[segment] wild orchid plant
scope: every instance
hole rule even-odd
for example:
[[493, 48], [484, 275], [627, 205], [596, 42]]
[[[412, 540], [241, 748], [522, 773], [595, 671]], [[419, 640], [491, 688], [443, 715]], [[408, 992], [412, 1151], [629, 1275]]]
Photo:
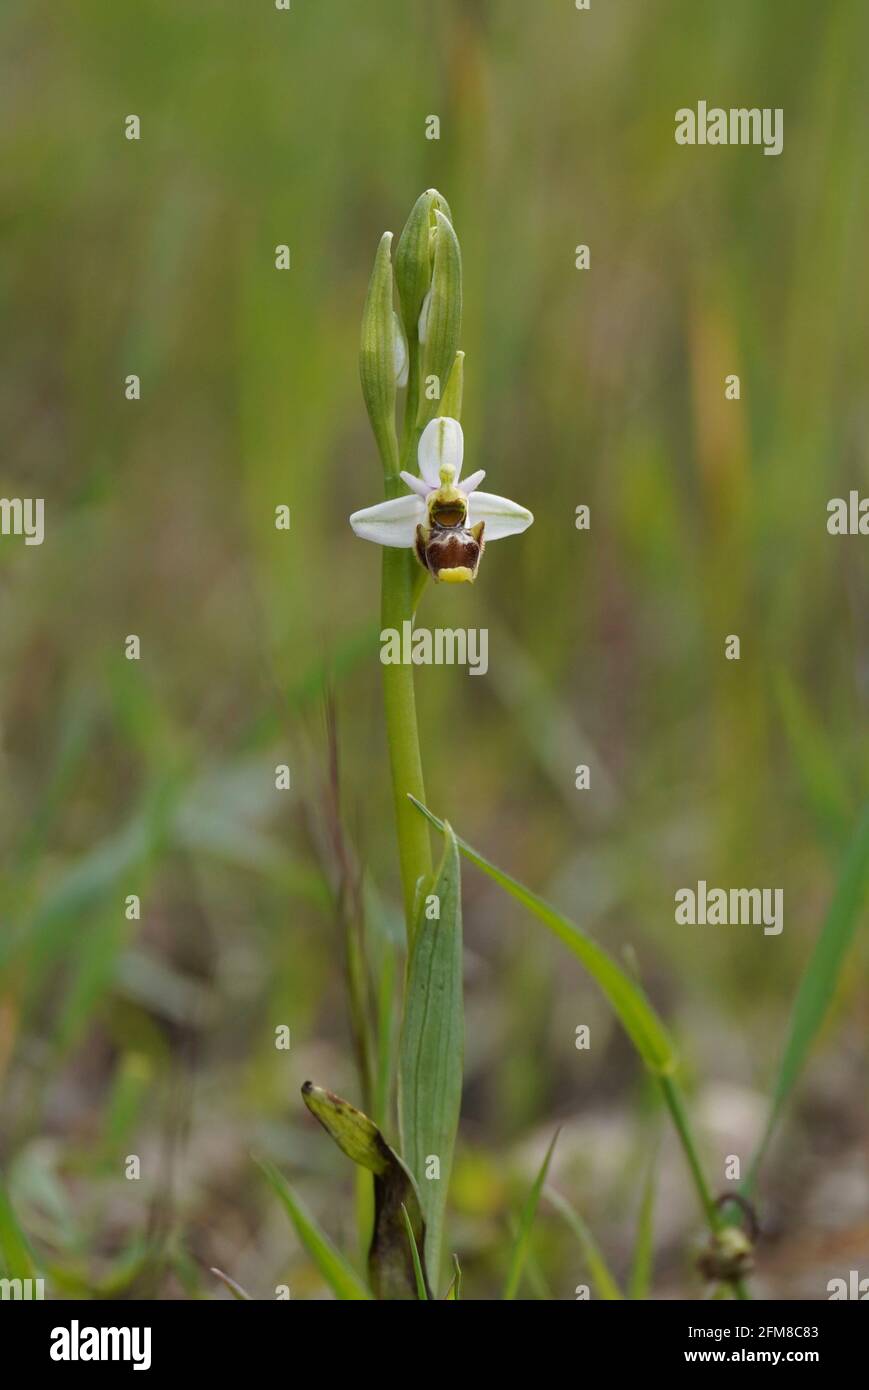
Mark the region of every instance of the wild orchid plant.
[[[306, 1248], [338, 1299], [430, 1299], [442, 1288], [442, 1235], [462, 1089], [463, 1018], [460, 856], [467, 858], [539, 920], [571, 951], [600, 987], [655, 1082], [681, 1145], [710, 1237], [697, 1266], [715, 1296], [746, 1297], [756, 1225], [751, 1203], [762, 1159], [830, 1000], [854, 928], [869, 863], [869, 815], [861, 825], [797, 999], [765, 1133], [741, 1187], [716, 1200], [709, 1188], [676, 1076], [677, 1058], [673, 1041], [636, 978], [571, 921], [478, 853], [426, 807], [411, 664], [383, 665], [385, 711], [403, 892], [407, 955], [397, 1059], [390, 1026], [391, 976], [383, 974], [374, 1024], [360, 937], [354, 937], [349, 953], [350, 1006], [361, 1057], [362, 1089], [374, 1108], [375, 1120], [329, 1091], [305, 1082], [304, 1102], [347, 1156], [373, 1176], [373, 1211], [359, 1207], [368, 1250], [368, 1279], [323, 1233], [273, 1164], [261, 1164]], [[416, 201], [392, 257], [392, 233], [385, 233], [378, 248], [363, 315], [360, 364], [362, 391], [383, 467], [385, 500], [351, 515], [350, 523], [357, 536], [383, 546], [381, 614], [383, 628], [396, 630], [413, 618], [426, 582], [474, 582], [486, 542], [523, 532], [534, 520], [525, 506], [480, 490], [482, 468], [463, 478], [463, 354], [459, 348], [462, 300], [461, 255], [450, 209], [441, 194], [430, 189]], [[545, 1187], [554, 1139], [521, 1212], [507, 1263], [503, 1297], [517, 1297], [538, 1203], [543, 1195], [576, 1235], [596, 1296], [609, 1299], [624, 1297], [584, 1221], [560, 1193]], [[649, 1287], [654, 1172], [650, 1169], [641, 1209], [630, 1297], [646, 1297]], [[392, 1075], [397, 1075], [398, 1143], [390, 1143], [383, 1133], [392, 1134]], [[443, 836], [443, 854], [436, 870], [431, 857], [430, 826]], [[460, 1297], [461, 1276], [457, 1257], [445, 1298]], [[399, 391], [405, 392], [400, 439], [396, 416]]]

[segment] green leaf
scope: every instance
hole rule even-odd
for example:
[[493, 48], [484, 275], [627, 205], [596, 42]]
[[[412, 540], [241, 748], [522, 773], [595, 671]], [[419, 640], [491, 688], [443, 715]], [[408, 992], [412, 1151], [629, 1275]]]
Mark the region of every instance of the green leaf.
[[443, 1301], [460, 1301], [461, 1297], [462, 1277], [462, 1273], [458, 1258], [454, 1253], [453, 1258], [453, 1266], [454, 1272]]
[[[641, 1057], [650, 1070], [657, 1075], [668, 1075], [676, 1068], [677, 1057], [674, 1046], [666, 1028], [650, 1004], [641, 987], [600, 947], [576, 925], [519, 882], [493, 865], [460, 837], [456, 842], [461, 853], [533, 913], [557, 937], [568, 947], [590, 973], [609, 1001]], [[409, 800], [443, 833], [445, 824], [412, 795]]]
[[416, 1186], [409, 1170], [384, 1139], [378, 1128], [366, 1115], [335, 1094], [306, 1082], [302, 1089], [305, 1103], [343, 1152], [355, 1162], [373, 1173], [375, 1206], [374, 1229], [368, 1260], [371, 1285], [377, 1298], [383, 1300], [414, 1300], [418, 1297], [415, 1269], [407, 1243], [402, 1208], [409, 1212], [418, 1248], [424, 1248], [426, 1230]]
[[783, 721], [793, 751], [795, 765], [799, 773], [807, 800], [826, 840], [837, 848], [843, 844], [853, 820], [853, 802], [846, 780], [832, 750], [828, 736], [795, 683], [785, 669], [776, 674], [775, 690]]
[[385, 1123], [390, 1113], [394, 1079], [396, 1022], [397, 966], [395, 949], [389, 949], [384, 951], [377, 991], [375, 1104], [374, 1111], [378, 1123]]
[[402, 1202], [401, 1208], [412, 1258], [417, 1291], [417, 1298], [421, 1301], [428, 1301], [428, 1294], [412, 1223], [406, 1207]]
[[439, 384], [438, 398], [428, 399], [425, 389], [421, 393], [416, 424], [420, 428], [442, 412], [440, 401], [446, 389], [458, 349], [462, 314], [462, 273], [459, 243], [450, 220], [436, 210], [435, 250], [428, 312], [426, 341], [421, 350], [423, 384], [431, 377], [436, 377]]
[[325, 1280], [338, 1299], [346, 1301], [369, 1300], [371, 1295], [353, 1268], [322, 1231], [276, 1167], [267, 1160], [255, 1159], [290, 1217], [300, 1240]]
[[[461, 1104], [464, 1036], [462, 978], [462, 928], [459, 854], [454, 833], [445, 825], [443, 858], [433, 880], [419, 896], [414, 942], [409, 965], [399, 1057], [399, 1111], [402, 1152], [417, 1182], [427, 1229], [425, 1245], [426, 1265], [437, 1285], [443, 1224]], [[439, 1178], [427, 1179], [425, 1162], [434, 1155], [439, 1159]], [[438, 917], [429, 918], [436, 905]]]
[[531, 1233], [539, 1202], [548, 1171], [553, 1152], [560, 1130], [554, 1135], [522, 1210], [519, 1226], [514, 1242], [503, 1296], [503, 1300], [514, 1300], [518, 1291], [523, 1269], [527, 1256]]
[[323, 1126], [343, 1152], [354, 1162], [380, 1177], [387, 1172], [393, 1155], [376, 1125], [369, 1117], [345, 1100], [330, 1091], [315, 1086], [309, 1081], [302, 1086], [302, 1096], [307, 1107]]
[[548, 1187], [544, 1195], [551, 1205], [562, 1217], [577, 1238], [585, 1260], [589, 1275], [597, 1293], [602, 1300], [611, 1301], [621, 1300], [623, 1296], [617, 1282], [612, 1274], [592, 1233], [581, 1216], [562, 1195]]
[[5, 1184], [0, 1179], [0, 1252], [6, 1277], [10, 1279], [35, 1279], [36, 1269], [28, 1242], [19, 1224], [6, 1190]]
[[382, 237], [376, 256], [363, 313], [360, 352], [360, 377], [363, 395], [386, 475], [394, 478], [399, 472], [398, 446], [395, 423], [396, 386], [395, 363], [395, 327], [393, 305], [393, 279], [390, 253], [392, 233], [387, 231]]
[[762, 1162], [785, 1103], [797, 1082], [816, 1036], [833, 999], [848, 950], [852, 942], [869, 889], [869, 804], [867, 804], [848, 848], [832, 902], [812, 953], [806, 965], [792, 1010], [788, 1036], [773, 1093], [767, 1125], [743, 1187], [745, 1194], [752, 1191]]
[[655, 1153], [648, 1165], [640, 1207], [635, 1246], [629, 1285], [629, 1297], [633, 1300], [641, 1301], [647, 1298], [650, 1290], [653, 1264], [654, 1232], [654, 1206], [656, 1186], [657, 1153]]

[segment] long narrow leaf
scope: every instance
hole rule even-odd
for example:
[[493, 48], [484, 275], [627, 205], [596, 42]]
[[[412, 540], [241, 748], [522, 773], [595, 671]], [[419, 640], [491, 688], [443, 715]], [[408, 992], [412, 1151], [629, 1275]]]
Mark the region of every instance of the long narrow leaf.
[[300, 1240], [327, 1283], [339, 1300], [358, 1301], [371, 1299], [371, 1295], [353, 1268], [322, 1231], [276, 1167], [267, 1160], [257, 1159], [258, 1164], [290, 1217]]
[[[592, 976], [607, 998], [643, 1060], [652, 1072], [661, 1075], [672, 1074], [677, 1060], [674, 1046], [664, 1025], [650, 1004], [642, 989], [610, 956], [576, 925], [519, 882], [492, 864], [461, 838], [457, 838], [458, 848], [466, 857], [533, 913], [557, 937], [572, 951]], [[443, 833], [445, 824], [413, 796], [410, 801]]]
[[512, 1250], [508, 1273], [504, 1288], [503, 1299], [509, 1301], [516, 1298], [528, 1252], [531, 1233], [541, 1194], [547, 1175], [555, 1145], [560, 1131], [556, 1131], [548, 1148], [540, 1169], [524, 1204]]
[[385, 1140], [379, 1129], [368, 1116], [334, 1093], [306, 1082], [302, 1089], [305, 1104], [342, 1151], [363, 1169], [374, 1174], [374, 1220], [368, 1263], [371, 1286], [378, 1300], [412, 1300], [418, 1298], [416, 1274], [405, 1237], [403, 1212], [407, 1212], [411, 1220], [418, 1249], [425, 1247], [426, 1228], [417, 1188], [409, 1168]]
[[457, 1257], [454, 1253], [453, 1258], [454, 1272], [443, 1301], [461, 1301], [462, 1271]]
[[420, 1301], [428, 1301], [428, 1294], [424, 1275], [412, 1223], [406, 1207], [403, 1203], [401, 1208], [412, 1259], [417, 1291], [417, 1296]]
[[793, 753], [794, 765], [799, 775], [806, 798], [817, 820], [819, 830], [828, 842], [840, 849], [845, 840], [853, 818], [853, 801], [846, 778], [834, 753], [830, 740], [814, 712], [786, 670], [780, 670], [777, 674], [774, 687], [783, 722]]
[[805, 968], [793, 1007], [788, 1035], [773, 1094], [768, 1122], [745, 1183], [743, 1192], [751, 1191], [784, 1105], [795, 1085], [805, 1064], [807, 1056], [830, 1005], [869, 890], [869, 806], [867, 804], [848, 848], [832, 902], [812, 953]]
[[428, 893], [421, 893], [409, 970], [399, 1058], [399, 1111], [402, 1152], [417, 1182], [426, 1225], [425, 1256], [432, 1283], [437, 1287], [443, 1224], [461, 1104], [464, 1036], [462, 984], [462, 928], [460, 886], [460, 862], [455, 836], [447, 824], [442, 861]]
[[552, 1189], [547, 1188], [544, 1195], [570, 1228], [579, 1242], [591, 1280], [600, 1298], [607, 1301], [618, 1301], [624, 1297], [592, 1233], [580, 1215], [562, 1195]]
[[648, 1297], [652, 1275], [654, 1240], [654, 1209], [657, 1169], [657, 1152], [648, 1164], [639, 1213], [636, 1240], [629, 1284], [629, 1295], [632, 1300], [644, 1300]]

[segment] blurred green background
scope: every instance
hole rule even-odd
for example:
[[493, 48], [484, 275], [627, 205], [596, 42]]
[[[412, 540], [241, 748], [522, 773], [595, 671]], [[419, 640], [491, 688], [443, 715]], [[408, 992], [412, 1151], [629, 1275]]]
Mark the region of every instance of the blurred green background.
[[[346, 517], [381, 497], [380, 471], [357, 385], [358, 331], [368, 274], [382, 230], [399, 231], [417, 194], [434, 185], [449, 199], [464, 253], [466, 466], [536, 513], [528, 535], [488, 549], [476, 586], [427, 593], [419, 622], [489, 629], [489, 676], [431, 667], [417, 676], [428, 802], [472, 842], [632, 960], [678, 1038], [713, 1184], [722, 1187], [725, 1154], [748, 1155], [760, 1127], [796, 984], [822, 919], [867, 781], [867, 540], [827, 536], [827, 500], [867, 488], [869, 281], [866, 271], [869, 10], [861, 0], [676, 1], [515, 1], [297, 0], [282, 14], [267, 0], [81, 0], [74, 6], [4, 0], [2, 12], [2, 494], [46, 498], [45, 545], [0, 541], [0, 853], [0, 1160], [11, 1196], [57, 1296], [224, 1297], [207, 1268], [216, 1263], [258, 1296], [326, 1296], [249, 1155], [271, 1153], [339, 1243], [354, 1244], [353, 1173], [303, 1109], [298, 1088], [307, 1077], [358, 1100], [335, 909], [325, 694], [333, 690], [345, 822], [381, 925], [394, 932], [398, 882], [379, 685], [379, 551], [353, 538]], [[632, 1052], [590, 982], [493, 884], [466, 872], [467, 1070], [448, 1247], [461, 1253], [468, 1297], [489, 1297], [503, 1280], [511, 1219], [556, 1123], [564, 1125], [552, 1172], [622, 1274], [656, 1121]], [[765, 1174], [759, 1293], [824, 1298], [826, 1279], [869, 1260], [866, 940], [861, 933], [810, 1068]], [[664, 1140], [657, 1203], [655, 1295], [697, 1294], [688, 1255], [699, 1224], [680, 1155]], [[784, 107], [784, 153], [676, 146], [673, 113], [702, 99], [711, 105]], [[697, 883], [784, 888], [785, 932], [676, 926], [672, 895]], [[527, 1291], [567, 1299], [586, 1275], [570, 1232], [542, 1211]], [[741, 375], [742, 401], [724, 401], [724, 376]], [[292, 791], [274, 791], [274, 766], [291, 765]], [[724, 661], [727, 634], [741, 635], [742, 661]], [[574, 790], [576, 764], [591, 764], [591, 791]], [[279, 503], [292, 507], [291, 533], [273, 528]], [[291, 246], [292, 270], [275, 271], [276, 244]], [[127, 374], [141, 375], [142, 400], [124, 399]], [[142, 140], [123, 138], [127, 114], [140, 115]], [[576, 244], [591, 246], [591, 270], [574, 269]], [[141, 637], [141, 661], [123, 658], [128, 633]], [[592, 1026], [591, 1052], [573, 1046], [580, 1023]], [[130, 1153], [143, 1160], [138, 1184], [123, 1177]], [[141, 921], [125, 919], [125, 898], [141, 895]], [[591, 506], [591, 531], [575, 530], [578, 504]], [[293, 1032], [289, 1053], [273, 1046], [280, 1023]], [[440, 142], [424, 139], [430, 113], [441, 117]]]

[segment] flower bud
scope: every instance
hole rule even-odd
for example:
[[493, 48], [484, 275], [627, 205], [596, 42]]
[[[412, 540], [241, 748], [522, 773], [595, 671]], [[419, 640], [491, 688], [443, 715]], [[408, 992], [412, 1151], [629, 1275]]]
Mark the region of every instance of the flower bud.
[[440, 414], [458, 421], [461, 419], [461, 413], [463, 397], [464, 351], [458, 351], [440, 403]]
[[440, 212], [452, 222], [450, 209], [445, 199], [435, 189], [429, 189], [417, 199], [399, 239], [395, 257], [395, 276], [405, 330], [409, 338], [416, 337], [423, 303], [431, 287], [434, 254], [433, 235], [435, 228], [435, 213]]
[[436, 209], [434, 246], [431, 285], [427, 303], [421, 311], [424, 316], [421, 359], [422, 388], [416, 425], [423, 426], [431, 419], [443, 413], [442, 399], [455, 360], [461, 327], [462, 297], [461, 255], [458, 241], [451, 222]]
[[394, 326], [394, 361], [395, 379], [397, 387], [402, 388], [406, 387], [408, 383], [409, 358], [407, 344], [402, 324], [398, 314], [393, 312]]
[[399, 465], [395, 418], [397, 367], [396, 325], [393, 304], [393, 278], [391, 260], [392, 233], [387, 232], [382, 237], [376, 256], [363, 313], [360, 352], [360, 376], [364, 400], [387, 476], [397, 474]]

